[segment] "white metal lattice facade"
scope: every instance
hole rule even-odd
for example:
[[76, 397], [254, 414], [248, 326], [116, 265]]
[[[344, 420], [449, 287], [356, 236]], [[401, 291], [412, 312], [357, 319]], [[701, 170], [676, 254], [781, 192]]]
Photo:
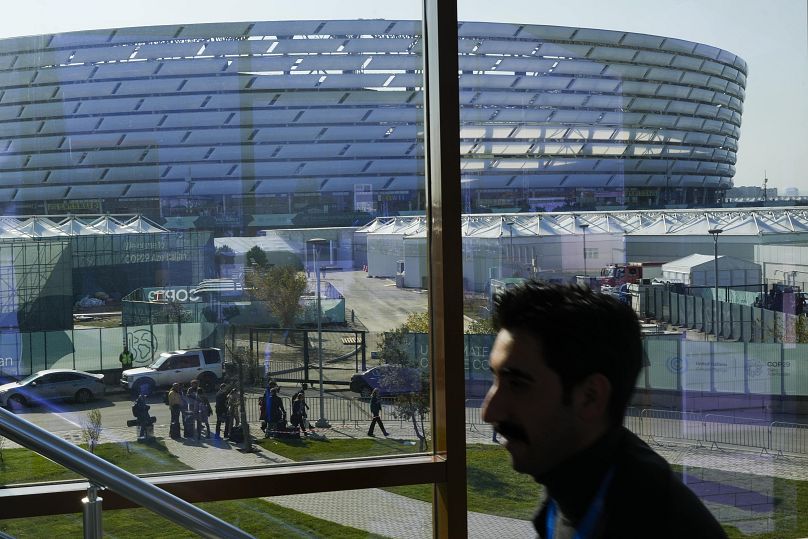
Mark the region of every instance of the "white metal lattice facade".
[[[76, 199], [127, 199], [220, 196], [276, 196], [293, 193], [340, 193], [353, 200], [355, 185], [370, 192], [410, 196], [423, 188], [421, 27], [419, 21], [350, 20], [203, 24], [100, 30], [0, 40], [0, 202]], [[711, 46], [671, 38], [603, 30], [511, 24], [464, 22], [459, 27], [462, 173], [470, 191], [522, 189], [526, 194], [549, 189], [690, 189], [692, 201], [712, 199], [712, 193], [731, 186], [739, 135], [747, 65], [740, 57]]]

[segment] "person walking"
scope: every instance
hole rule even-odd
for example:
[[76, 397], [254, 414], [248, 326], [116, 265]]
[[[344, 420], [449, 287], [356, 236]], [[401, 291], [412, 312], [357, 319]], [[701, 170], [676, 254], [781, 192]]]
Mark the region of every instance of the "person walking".
[[216, 427], [214, 437], [214, 439], [221, 439], [221, 434], [220, 436], [222, 425], [225, 429], [224, 436], [227, 437], [229, 433], [227, 429], [227, 418], [228, 414], [227, 409], [227, 386], [223, 382], [220, 386], [215, 398]]
[[198, 441], [199, 437], [199, 403], [197, 398], [198, 386], [198, 382], [193, 380], [185, 395], [186, 399], [186, 403], [184, 427], [184, 434], [186, 438], [194, 437], [195, 436]]
[[138, 435], [138, 440], [141, 441], [149, 439], [149, 428], [151, 425], [151, 418], [149, 414], [150, 406], [147, 404], [145, 395], [139, 395], [132, 408], [133, 415], [137, 422], [139, 428]]
[[206, 438], [211, 438], [211, 431], [209, 421], [209, 417], [212, 413], [211, 406], [209, 400], [201, 388], [197, 390], [197, 435], [197, 441], [200, 438], [203, 424], [206, 430]]
[[177, 439], [181, 437], [180, 430], [180, 419], [183, 406], [183, 400], [180, 391], [180, 383], [174, 383], [170, 391], [169, 391], [167, 400], [171, 415], [170, 424], [170, 438]]
[[307, 422], [307, 412], [308, 406], [305, 401], [305, 396], [303, 391], [300, 391], [294, 398], [292, 405], [292, 413], [290, 419], [290, 423], [295, 427], [299, 428], [303, 436], [307, 436], [306, 428]]
[[380, 416], [381, 410], [381, 401], [378, 388], [374, 388], [371, 394], [370, 405], [372, 420], [369, 429], [368, 436], [374, 437], [374, 429], [377, 423], [385, 437], [389, 436], [389, 435], [385, 428]]
[[225, 429], [225, 438], [229, 439], [233, 434], [233, 429], [240, 427], [239, 406], [239, 396], [237, 391], [234, 387], [228, 394], [227, 401], [227, 419]]

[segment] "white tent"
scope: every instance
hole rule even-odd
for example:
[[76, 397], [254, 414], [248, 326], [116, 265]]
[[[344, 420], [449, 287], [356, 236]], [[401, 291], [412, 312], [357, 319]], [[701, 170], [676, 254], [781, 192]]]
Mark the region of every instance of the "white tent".
[[724, 287], [731, 286], [743, 286], [758, 285], [762, 283], [761, 265], [752, 262], [729, 256], [719, 255], [717, 259], [713, 255], [701, 254], [694, 254], [662, 265], [662, 279], [671, 282], [682, 283], [688, 286], [701, 286], [708, 287], [716, 285], [716, 262], [718, 267], [718, 286]]

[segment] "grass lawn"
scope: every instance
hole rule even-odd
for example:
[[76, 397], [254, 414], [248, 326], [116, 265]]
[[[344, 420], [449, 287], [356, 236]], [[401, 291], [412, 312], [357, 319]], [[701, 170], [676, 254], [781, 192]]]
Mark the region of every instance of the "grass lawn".
[[[260, 538], [308, 538], [313, 537], [356, 538], [379, 537], [359, 530], [316, 518], [257, 499], [201, 503], [199, 507], [231, 523]], [[198, 536], [145, 509], [103, 511], [104, 536], [119, 539], [138, 539], [155, 537], [194, 538]], [[13, 519], [0, 521], [0, 530], [20, 539], [39, 539], [45, 537], [82, 537], [82, 515], [62, 515], [24, 519]]]
[[[188, 469], [159, 441], [147, 443], [110, 443], [98, 445], [95, 452], [96, 455], [134, 474], [168, 472]], [[76, 474], [29, 450], [20, 448], [2, 450], [3, 459], [0, 463], [0, 485], [9, 485], [17, 483], [26, 483], [75, 479], [81, 477]]]
[[[468, 504], [471, 511], [523, 519], [530, 519], [538, 503], [540, 488], [530, 477], [514, 472], [511, 467], [510, 458], [506, 450], [500, 446], [476, 444], [467, 447]], [[356, 457], [415, 453], [418, 447], [414, 445], [404, 445], [399, 441], [379, 438], [375, 439], [364, 439], [304, 440], [263, 440], [258, 442], [266, 449], [295, 461], [306, 461]], [[432, 501], [432, 485], [410, 485], [384, 489], [394, 493], [428, 502]]]
[[[527, 520], [531, 518], [539, 502], [540, 487], [531, 477], [512, 471], [509, 454], [502, 446], [475, 444], [467, 446], [467, 491], [469, 511]], [[432, 485], [410, 485], [401, 487], [393, 487], [385, 490], [424, 501], [432, 501]]]
[[[334, 537], [347, 538], [372, 537], [365, 532], [319, 519], [257, 499], [199, 504], [202, 508], [248, 531], [257, 537]], [[188, 469], [160, 441], [147, 444], [137, 443], [123, 444], [103, 444], [96, 449], [97, 455], [134, 473], [167, 472]], [[145, 509], [104, 511], [104, 531], [108, 537], [139, 539], [145, 537], [198, 537]], [[76, 479], [77, 475], [26, 449], [3, 450], [3, 461], [0, 465], [0, 486], [14, 483]], [[0, 520], [0, 529], [14, 537], [25, 538], [58, 537], [80, 537], [82, 533], [82, 515], [57, 515], [37, 518]]]
[[257, 443], [267, 450], [297, 462], [386, 455], [408, 454], [417, 452], [418, 446], [408, 441], [380, 437], [378, 438], [345, 439], [293, 439], [289, 440], [261, 439]]

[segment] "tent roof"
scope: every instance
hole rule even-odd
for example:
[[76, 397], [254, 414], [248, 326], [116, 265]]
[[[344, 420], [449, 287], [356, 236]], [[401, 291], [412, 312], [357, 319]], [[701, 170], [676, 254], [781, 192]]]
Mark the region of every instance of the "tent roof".
[[[679, 236], [709, 236], [709, 229], [722, 229], [722, 236], [757, 236], [796, 233], [808, 233], [808, 208], [802, 207], [787, 208], [705, 209], [655, 210], [575, 212], [469, 214], [462, 216], [462, 235], [467, 238], [497, 238], [546, 236], [581, 235], [584, 230], [581, 225], [586, 225], [586, 234], [600, 234], [642, 236], [674, 235]], [[415, 221], [425, 226], [425, 216], [409, 216], [405, 217], [383, 217], [375, 219], [356, 232], [411, 235], [415, 229], [421, 232], [423, 228], [411, 229]]]
[[[700, 254], [692, 254], [685, 257], [663, 264], [662, 269], [663, 272], [669, 272], [688, 273], [693, 270], [698, 269], [705, 269], [700, 266], [707, 266], [711, 269], [714, 268], [715, 260], [714, 255]], [[729, 256], [718, 255], [718, 270], [751, 269], [760, 269], [759, 265], [753, 262]]]
[[66, 237], [85, 235], [156, 233], [168, 232], [165, 228], [161, 227], [141, 216], [131, 215], [84, 215], [80, 216], [68, 215], [34, 216], [6, 216], [0, 217], [0, 239], [21, 238]]

